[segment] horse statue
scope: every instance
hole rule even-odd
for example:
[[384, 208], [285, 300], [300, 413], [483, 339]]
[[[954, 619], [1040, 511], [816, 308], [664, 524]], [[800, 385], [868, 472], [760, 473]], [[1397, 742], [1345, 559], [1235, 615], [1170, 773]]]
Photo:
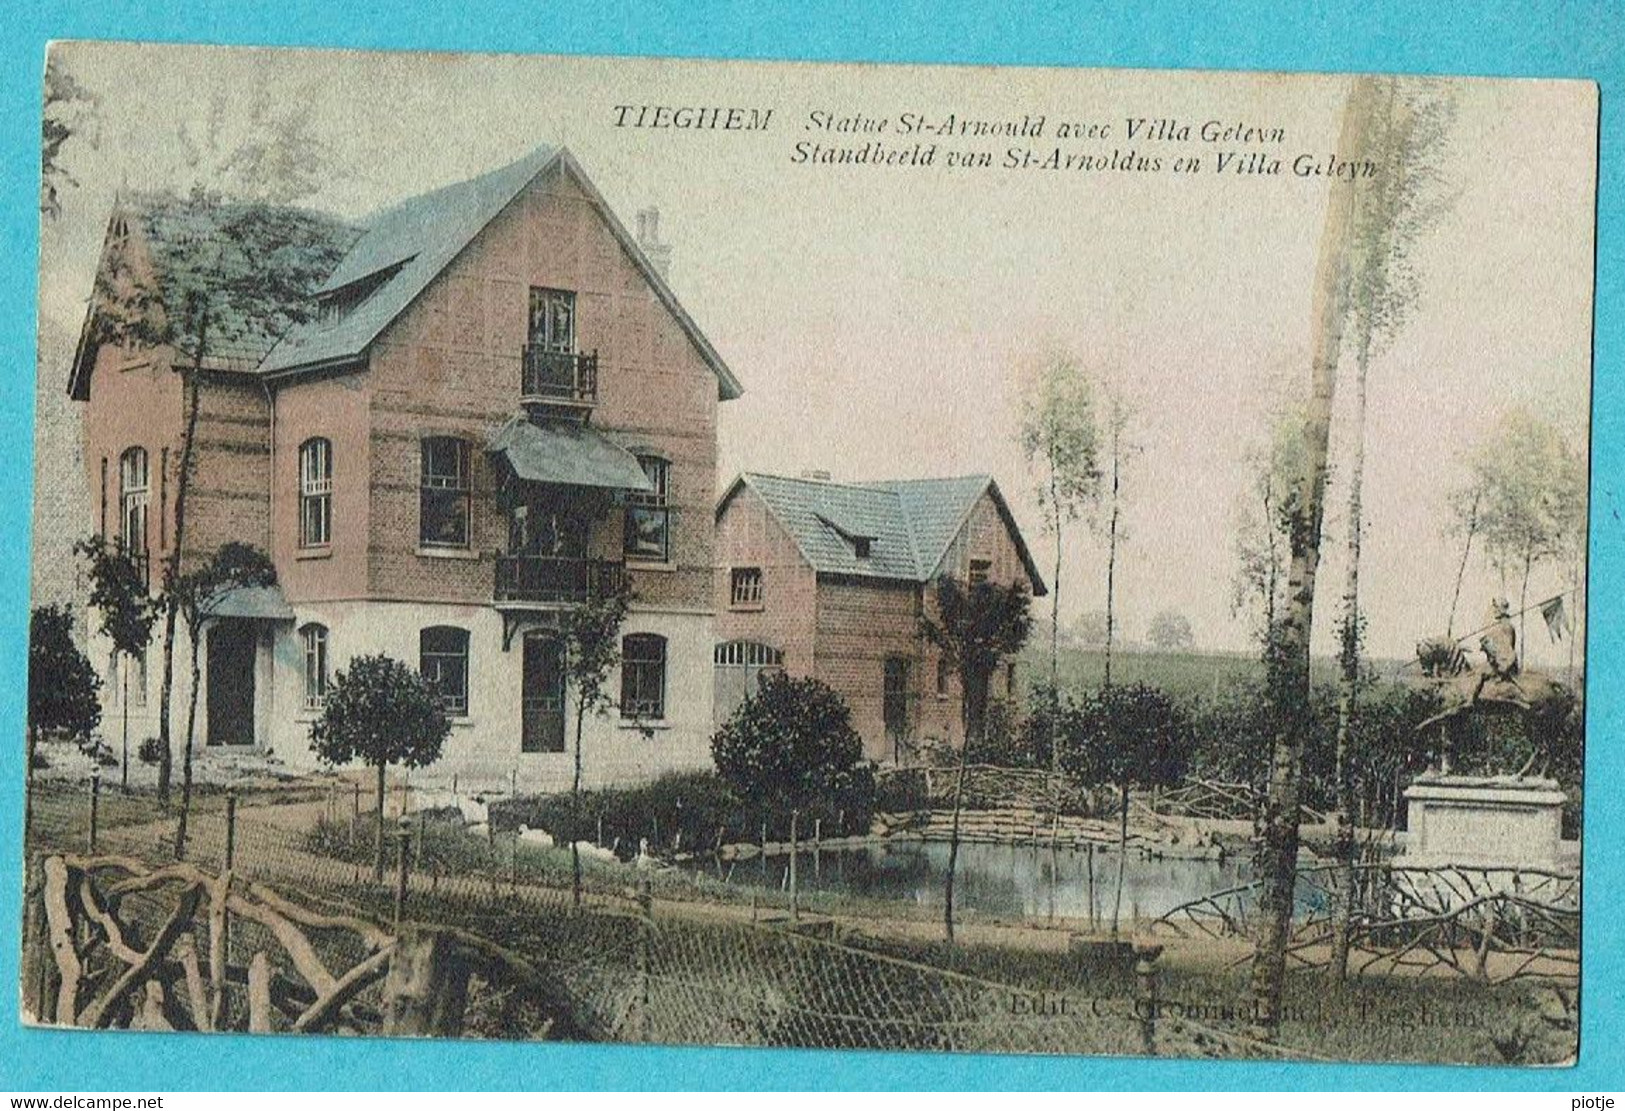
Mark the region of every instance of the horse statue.
[[[1568, 688], [1547, 674], [1522, 669], [1517, 652], [1517, 634], [1507, 600], [1498, 598], [1491, 602], [1478, 647], [1484, 658], [1483, 666], [1472, 667], [1460, 642], [1442, 638], [1428, 638], [1417, 645], [1417, 658], [1424, 680], [1435, 687], [1441, 700], [1441, 709], [1415, 727], [1417, 735], [1461, 717], [1483, 705], [1511, 707], [1523, 711], [1526, 721], [1560, 708], [1569, 696]], [[1532, 768], [1546, 744], [1532, 742], [1530, 755], [1517, 776], [1521, 778]]]

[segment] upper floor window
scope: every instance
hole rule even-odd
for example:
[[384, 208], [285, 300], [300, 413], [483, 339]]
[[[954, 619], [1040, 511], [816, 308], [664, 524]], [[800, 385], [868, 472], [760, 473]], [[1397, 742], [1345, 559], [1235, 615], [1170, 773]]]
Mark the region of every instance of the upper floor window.
[[630, 559], [665, 562], [670, 559], [670, 509], [668, 499], [670, 463], [658, 456], [638, 456], [651, 487], [649, 491], [628, 491], [625, 527], [624, 552]]
[[935, 686], [936, 694], [940, 697], [946, 697], [949, 692], [952, 670], [951, 663], [946, 655], [939, 655], [936, 664]]
[[421, 446], [420, 529], [419, 541], [423, 546], [466, 548], [470, 542], [470, 507], [471, 503], [470, 454], [468, 441], [455, 437], [430, 437], [423, 440]]
[[762, 569], [757, 567], [731, 569], [731, 580], [730, 604], [735, 607], [752, 607], [761, 605], [763, 596]]
[[969, 563], [969, 572], [968, 576], [969, 582], [972, 586], [984, 583], [989, 580], [992, 565], [990, 560], [982, 559], [972, 559]]
[[439, 697], [446, 714], [453, 716], [466, 716], [469, 711], [469, 633], [464, 629], [446, 626], [423, 628], [420, 633], [420, 673]]
[[141, 447], [131, 447], [120, 456], [120, 524], [119, 541], [121, 550], [139, 561], [148, 551], [147, 528], [149, 497], [149, 469], [147, 452]]
[[300, 629], [304, 658], [304, 704], [307, 709], [320, 709], [325, 701], [328, 689], [328, 629], [320, 623], [310, 623]]
[[576, 351], [576, 294], [572, 291], [532, 287], [530, 294], [530, 312], [528, 342], [533, 347], [548, 351], [570, 353]]
[[321, 437], [304, 441], [300, 449], [300, 512], [299, 543], [301, 547], [318, 547], [330, 544], [332, 532], [332, 499], [333, 467], [332, 446], [329, 440]]
[[660, 719], [664, 717], [666, 665], [666, 639], [656, 634], [632, 634], [622, 639], [622, 678], [621, 715], [626, 718]]

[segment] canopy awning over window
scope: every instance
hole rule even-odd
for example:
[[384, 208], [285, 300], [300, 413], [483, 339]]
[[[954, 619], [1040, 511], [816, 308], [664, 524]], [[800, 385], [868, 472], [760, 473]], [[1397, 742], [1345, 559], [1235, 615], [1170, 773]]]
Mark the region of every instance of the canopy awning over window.
[[584, 425], [563, 421], [538, 424], [526, 418], [516, 416], [501, 427], [491, 438], [487, 451], [504, 459], [517, 478], [527, 482], [624, 490], [649, 491], [652, 487], [639, 461], [631, 453]]
[[212, 618], [228, 618], [291, 621], [296, 617], [278, 585], [251, 587], [235, 587], [214, 595], [201, 607], [204, 616]]

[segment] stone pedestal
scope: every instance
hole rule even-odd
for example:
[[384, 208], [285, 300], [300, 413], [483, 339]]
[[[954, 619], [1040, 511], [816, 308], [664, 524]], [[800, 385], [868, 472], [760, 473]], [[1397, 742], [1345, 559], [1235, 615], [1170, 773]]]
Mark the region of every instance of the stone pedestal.
[[1450, 864], [1476, 868], [1528, 868], [1560, 870], [1561, 812], [1565, 797], [1554, 780], [1510, 777], [1474, 777], [1434, 774], [1420, 777], [1404, 792], [1408, 805], [1408, 832], [1400, 863], [1436, 866]]

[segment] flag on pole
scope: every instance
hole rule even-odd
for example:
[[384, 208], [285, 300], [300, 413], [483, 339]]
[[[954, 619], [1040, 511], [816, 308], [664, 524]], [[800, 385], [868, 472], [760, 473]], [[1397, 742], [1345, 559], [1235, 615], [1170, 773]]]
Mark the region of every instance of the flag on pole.
[[1561, 640], [1568, 628], [1568, 620], [1562, 596], [1558, 595], [1541, 603], [1539, 608], [1548, 630], [1550, 638], [1553, 642]]

